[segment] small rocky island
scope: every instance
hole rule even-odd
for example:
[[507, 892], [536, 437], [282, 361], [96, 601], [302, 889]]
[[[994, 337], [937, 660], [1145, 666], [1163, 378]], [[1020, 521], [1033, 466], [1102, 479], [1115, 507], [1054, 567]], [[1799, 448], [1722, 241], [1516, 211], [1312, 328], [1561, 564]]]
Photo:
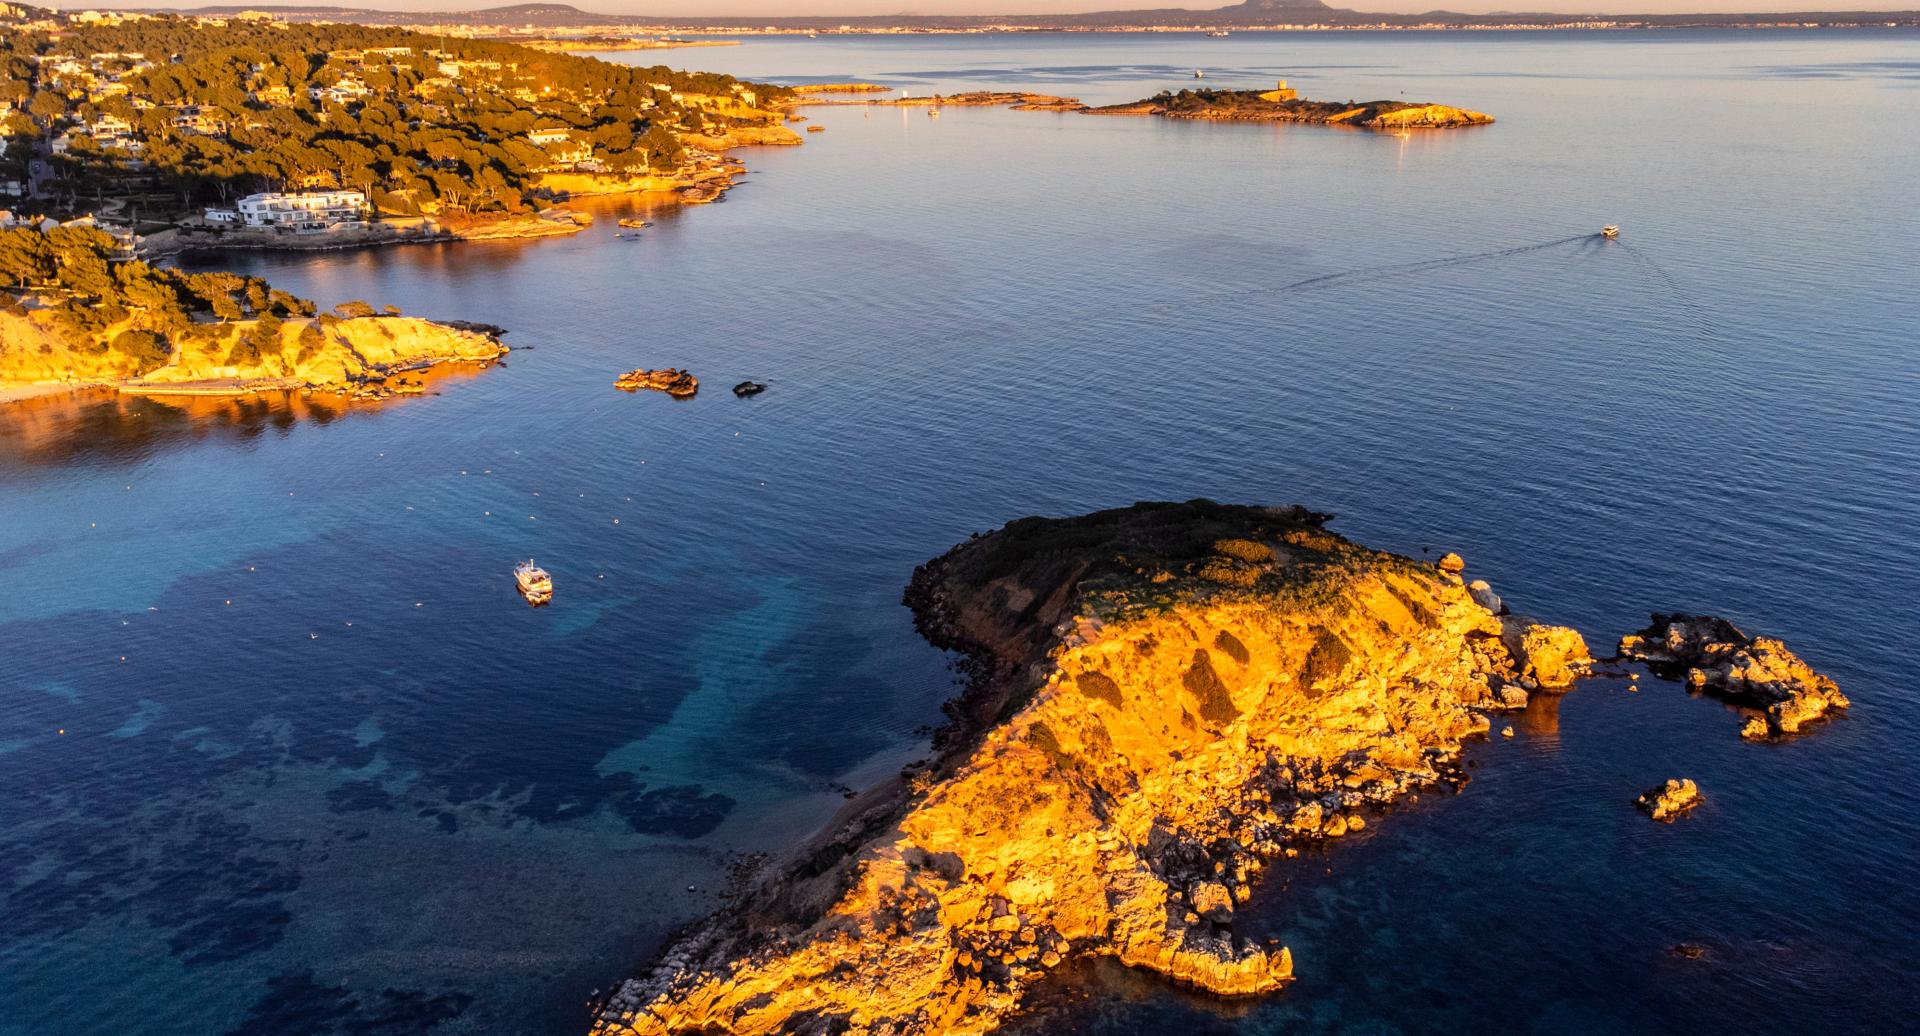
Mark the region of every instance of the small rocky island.
[[1473, 597], [1455, 570], [1360, 547], [1328, 531], [1313, 511], [1197, 502], [1141, 504], [1070, 519], [1027, 518], [965, 543], [916, 571], [905, 598], [931, 642], [961, 653], [971, 679], [929, 761], [852, 801], [823, 835], [749, 882], [733, 907], [693, 931], [603, 1005], [598, 1034], [837, 1032], [898, 1034], [990, 1031], [1017, 1008], [1030, 985], [1072, 956], [1107, 956], [1214, 995], [1256, 994], [1281, 987], [1293, 975], [1290, 950], [1235, 928], [1256, 876], [1309, 845], [1366, 827], [1379, 805], [1420, 786], [1453, 782], [1463, 742], [1488, 731], [1487, 711], [1513, 707], [1582, 667], [1587, 651], [1578, 634], [1497, 615]]
[[1818, 672], [1775, 637], [1750, 636], [1728, 620], [1713, 616], [1655, 613], [1648, 628], [1622, 638], [1617, 652], [1621, 658], [1644, 662], [1658, 674], [1685, 680], [1689, 687], [1715, 695], [1735, 704], [1759, 711], [1744, 723], [1740, 736], [1754, 741], [1797, 735], [1807, 725], [1851, 705], [1834, 680]]
[[1017, 110], [1067, 112], [1104, 115], [1150, 115], [1182, 119], [1291, 122], [1349, 126], [1380, 130], [1435, 129], [1492, 124], [1492, 115], [1441, 104], [1385, 100], [1336, 102], [1303, 99], [1282, 79], [1273, 90], [1191, 89], [1167, 91], [1141, 101], [1094, 107], [1072, 98], [1027, 92], [978, 91], [947, 95], [904, 96], [881, 99], [866, 97], [826, 99], [825, 94], [882, 92], [888, 88], [874, 84], [840, 84], [834, 88], [807, 91], [794, 105], [874, 105], [930, 108], [1004, 106]]
[[623, 391], [632, 392], [643, 390], [661, 391], [677, 399], [690, 398], [697, 394], [699, 385], [698, 379], [688, 371], [676, 368], [649, 369], [639, 368], [624, 373], [614, 380], [615, 387]]
[[1489, 124], [1495, 121], [1491, 115], [1441, 104], [1384, 100], [1335, 102], [1303, 99], [1282, 80], [1274, 90], [1183, 89], [1177, 92], [1167, 91], [1136, 103], [1086, 109], [1093, 114], [1141, 114], [1183, 119], [1290, 122], [1353, 126], [1379, 130], [1450, 128]]

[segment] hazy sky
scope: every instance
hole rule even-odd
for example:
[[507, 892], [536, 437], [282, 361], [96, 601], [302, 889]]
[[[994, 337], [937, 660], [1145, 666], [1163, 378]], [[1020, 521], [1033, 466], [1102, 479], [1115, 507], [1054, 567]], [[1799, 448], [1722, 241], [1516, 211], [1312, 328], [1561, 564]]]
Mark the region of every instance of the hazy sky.
[[[571, 0], [572, 6], [599, 13], [713, 17], [821, 15], [1060, 13], [1105, 10], [1167, 8], [1215, 9], [1238, 0], [993, 0]], [[1480, 13], [1495, 11], [1541, 11], [1567, 13], [1694, 13], [1748, 11], [1909, 10], [1920, 6], [1920, 0], [1491, 0], [1325, 0], [1330, 6], [1366, 11], [1411, 13], [1435, 10]], [[312, 0], [317, 5], [417, 11], [473, 10], [506, 5], [515, 0]], [[187, 7], [248, 2], [236, 0], [104, 0], [101, 7]], [[62, 0], [52, 5], [70, 10], [93, 6], [81, 0]], [[263, 0], [249, 5], [267, 9], [290, 5]]]

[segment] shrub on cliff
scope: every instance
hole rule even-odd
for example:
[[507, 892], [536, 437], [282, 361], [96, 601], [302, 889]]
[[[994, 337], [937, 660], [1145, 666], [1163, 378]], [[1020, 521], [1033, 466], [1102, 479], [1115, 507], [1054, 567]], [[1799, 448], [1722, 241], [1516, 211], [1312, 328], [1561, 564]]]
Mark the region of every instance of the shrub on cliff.
[[111, 351], [125, 357], [130, 373], [137, 377], [166, 364], [172, 355], [166, 338], [154, 331], [139, 329], [121, 331], [109, 344]]

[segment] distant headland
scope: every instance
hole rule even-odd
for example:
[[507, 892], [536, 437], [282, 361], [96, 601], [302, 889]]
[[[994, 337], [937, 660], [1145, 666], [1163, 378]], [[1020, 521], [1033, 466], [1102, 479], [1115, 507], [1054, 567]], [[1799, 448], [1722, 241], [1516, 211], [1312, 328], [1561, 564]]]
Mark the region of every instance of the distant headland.
[[[1473, 14], [1439, 10], [1415, 14], [1382, 13], [1332, 7], [1317, 0], [1247, 0], [1241, 3], [1204, 10], [1165, 8], [1051, 14], [953, 15], [912, 13], [848, 16], [829, 13], [803, 16], [738, 15], [722, 17], [597, 13], [566, 4], [533, 3], [463, 11], [406, 12], [343, 6], [293, 6], [272, 8], [271, 16], [293, 22], [341, 21], [384, 25], [485, 27], [500, 31], [549, 32], [609, 28], [738, 33], [843, 33], [937, 31], [954, 32], [1028, 30], [1111, 31], [1202, 29], [1244, 29], [1655, 28], [1706, 27], [1787, 28], [1920, 25], [1920, 11], [1788, 11], [1773, 13], [1593, 13], [1576, 15], [1526, 11]], [[239, 5], [218, 5], [173, 12], [218, 17], [257, 11]]]
[[1073, 98], [1025, 92], [975, 92], [878, 98], [871, 95], [889, 90], [884, 85], [865, 83], [836, 84], [799, 89], [803, 96], [792, 105], [873, 105], [929, 108], [1007, 106], [1015, 110], [1069, 112], [1103, 115], [1150, 115], [1177, 119], [1285, 122], [1357, 127], [1381, 130], [1434, 129], [1492, 124], [1492, 115], [1442, 104], [1386, 100], [1337, 102], [1303, 99], [1283, 79], [1271, 90], [1189, 89], [1165, 92], [1139, 101], [1098, 107], [1086, 105]]

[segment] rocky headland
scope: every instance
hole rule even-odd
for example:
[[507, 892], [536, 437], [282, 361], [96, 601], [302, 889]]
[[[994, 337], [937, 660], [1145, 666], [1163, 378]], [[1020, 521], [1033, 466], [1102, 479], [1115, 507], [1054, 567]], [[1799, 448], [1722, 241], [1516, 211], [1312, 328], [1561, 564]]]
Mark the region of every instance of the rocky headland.
[[1617, 651], [1621, 658], [1643, 662], [1660, 675], [1681, 678], [1691, 687], [1759, 712], [1744, 723], [1740, 736], [1755, 740], [1796, 735], [1808, 724], [1851, 705], [1833, 679], [1818, 672], [1775, 637], [1750, 636], [1726, 619], [1713, 616], [1655, 613], [1648, 628], [1622, 638]]
[[[403, 316], [330, 317], [232, 321], [200, 325], [195, 334], [167, 344], [132, 319], [98, 333], [78, 335], [59, 326], [45, 311], [0, 312], [0, 400], [91, 387], [105, 387], [127, 392], [220, 395], [298, 389], [370, 398], [412, 391], [420, 384], [413, 376], [442, 364], [491, 364], [508, 352], [495, 333]], [[129, 337], [140, 340], [140, 347], [126, 345]]]
[[1493, 614], [1446, 568], [1360, 547], [1324, 529], [1325, 514], [1199, 502], [1139, 505], [1070, 519], [1028, 518], [967, 542], [917, 570], [906, 594], [920, 629], [934, 644], [960, 652], [971, 679], [929, 761], [853, 801], [819, 838], [747, 883], [733, 908], [692, 931], [605, 1003], [594, 1030], [597, 1034], [980, 1033], [994, 1029], [1048, 971], [1075, 956], [1107, 956], [1215, 995], [1255, 994], [1283, 986], [1293, 973], [1290, 950], [1235, 927], [1256, 875], [1310, 845], [1367, 826], [1385, 804], [1411, 789], [1454, 781], [1462, 743], [1489, 730], [1485, 711], [1510, 708], [1581, 669], [1587, 654], [1579, 635]]

